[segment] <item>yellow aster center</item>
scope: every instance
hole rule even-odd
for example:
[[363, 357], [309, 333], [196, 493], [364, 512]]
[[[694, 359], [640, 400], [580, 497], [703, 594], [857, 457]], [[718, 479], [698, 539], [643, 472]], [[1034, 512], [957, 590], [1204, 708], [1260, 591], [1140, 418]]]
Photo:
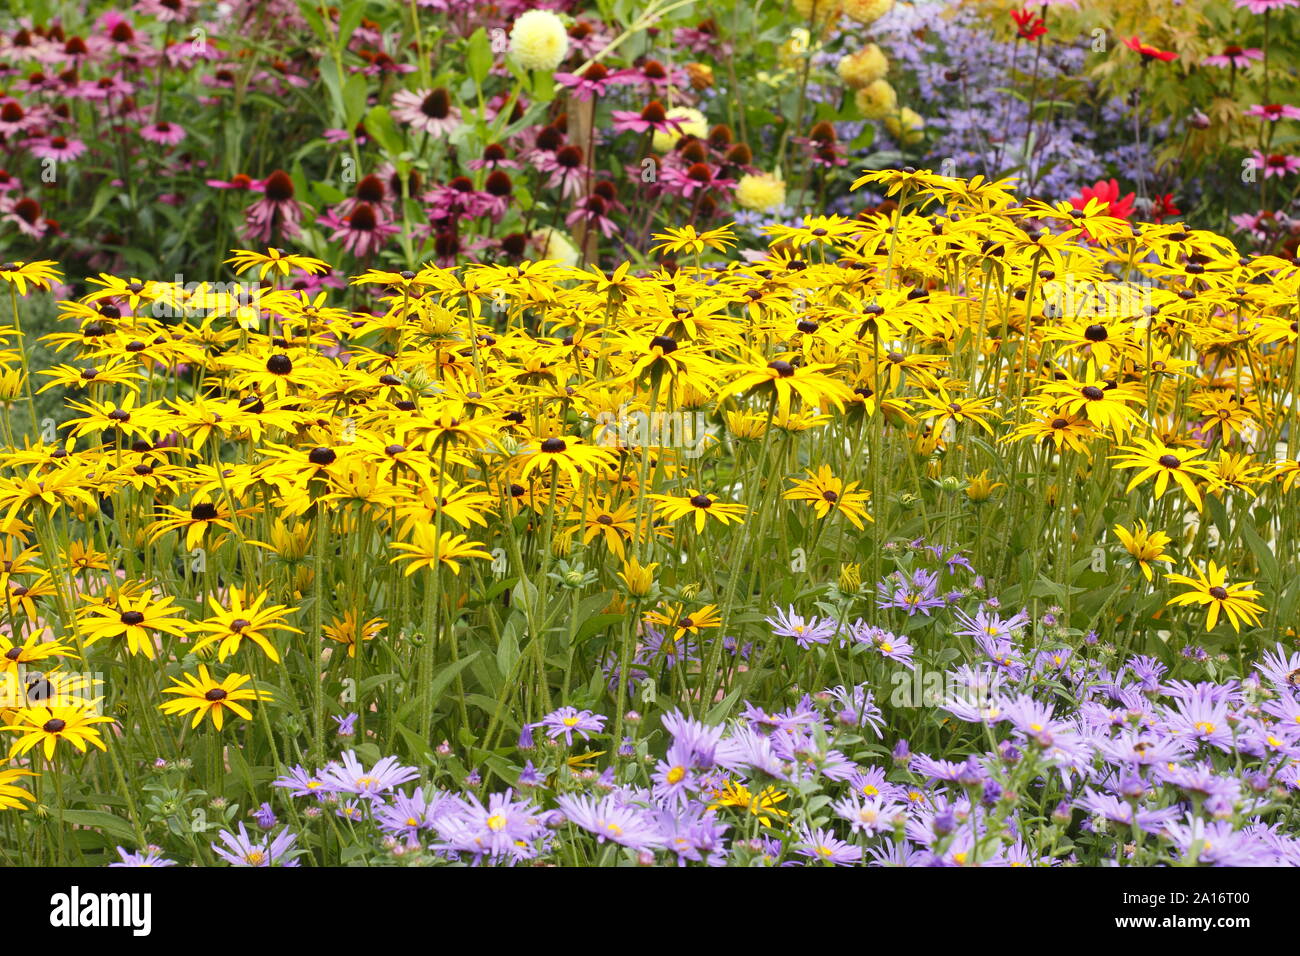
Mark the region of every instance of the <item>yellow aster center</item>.
[[833, 850], [825, 845], [817, 846], [817, 853], [827, 859], [833, 855]]
[[486, 821], [487, 827], [494, 832], [498, 832], [504, 828], [507, 822], [505, 817], [500, 814], [496, 814], [489, 817]]
[[680, 766], [673, 766], [666, 775], [666, 781], [670, 784], [678, 784], [685, 776], [686, 772], [684, 767]]
[[1194, 727], [1199, 733], [1210, 734], [1214, 732], [1215, 726], [1212, 722], [1204, 721], [1195, 723]]
[[616, 823], [609, 822], [607, 823], [602, 823], [603, 828], [609, 833], [616, 836], [622, 835], [623, 829]]
[[580, 720], [576, 717], [567, 717], [562, 719], [563, 724], [568, 727], [573, 727], [577, 725]]
[[882, 642], [880, 645], [881, 652], [888, 653], [893, 651], [893, 646], [888, 642]]
[[245, 861], [252, 866], [260, 866], [266, 858], [265, 852], [258, 850], [251, 850], [245, 857]]

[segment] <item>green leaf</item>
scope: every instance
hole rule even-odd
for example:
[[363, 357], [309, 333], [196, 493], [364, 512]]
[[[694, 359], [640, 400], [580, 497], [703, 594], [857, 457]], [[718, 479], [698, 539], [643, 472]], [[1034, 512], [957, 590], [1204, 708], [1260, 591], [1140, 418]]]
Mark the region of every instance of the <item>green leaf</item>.
[[493, 57], [490, 40], [485, 28], [480, 27], [469, 38], [466, 57], [468, 72], [475, 85], [481, 88], [492, 67]]
[[741, 688], [738, 687], [729, 694], [709, 711], [704, 722], [708, 724], [717, 724], [722, 722], [728, 715], [741, 693]]
[[1278, 581], [1279, 568], [1276, 556], [1271, 548], [1260, 536], [1251, 522], [1244, 517], [1239, 522], [1245, 542], [1255, 557], [1266, 579], [1270, 581]]
[[65, 823], [81, 826], [94, 827], [101, 830], [107, 835], [134, 843], [137, 839], [134, 831], [128, 822], [108, 812], [91, 810], [68, 810], [63, 812], [63, 819]]
[[435, 676], [427, 692], [431, 698], [432, 705], [436, 706], [442, 695], [453, 680], [473, 661], [479, 656], [479, 652], [475, 651], [468, 656], [447, 666]]
[[367, 77], [359, 72], [348, 77], [343, 89], [342, 97], [345, 121], [344, 128], [352, 130], [366, 113], [367, 93]]

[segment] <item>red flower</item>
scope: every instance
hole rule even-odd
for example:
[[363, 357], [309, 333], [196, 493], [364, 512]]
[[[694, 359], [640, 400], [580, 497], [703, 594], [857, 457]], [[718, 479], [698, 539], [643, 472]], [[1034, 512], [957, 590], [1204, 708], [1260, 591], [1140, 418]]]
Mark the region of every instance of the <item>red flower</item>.
[[1181, 215], [1181, 210], [1174, 204], [1172, 192], [1166, 194], [1154, 196], [1152, 200], [1151, 212], [1152, 222], [1163, 223], [1166, 218]]
[[1090, 200], [1094, 199], [1106, 204], [1105, 215], [1128, 220], [1133, 213], [1135, 196], [1132, 192], [1121, 198], [1117, 181], [1113, 178], [1107, 181], [1098, 181], [1092, 186], [1083, 188], [1080, 195], [1069, 200], [1075, 209], [1084, 209]]
[[1125, 45], [1141, 55], [1144, 65], [1152, 59], [1158, 59], [1164, 62], [1168, 62], [1177, 58], [1177, 54], [1169, 51], [1164, 51], [1144, 43], [1138, 37], [1134, 36], [1124, 40]]
[[1047, 31], [1044, 19], [1026, 8], [1021, 10], [1013, 10], [1010, 14], [1017, 27], [1018, 36], [1023, 39], [1030, 40], [1046, 35]]

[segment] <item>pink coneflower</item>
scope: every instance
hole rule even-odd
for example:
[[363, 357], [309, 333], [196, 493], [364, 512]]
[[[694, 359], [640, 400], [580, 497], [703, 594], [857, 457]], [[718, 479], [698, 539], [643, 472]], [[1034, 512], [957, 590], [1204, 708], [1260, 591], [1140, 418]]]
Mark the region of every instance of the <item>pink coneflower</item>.
[[1257, 150], [1251, 155], [1257, 168], [1262, 169], [1265, 179], [1272, 177], [1281, 177], [1300, 170], [1300, 156], [1276, 153], [1266, 155]]
[[676, 45], [698, 54], [707, 54], [716, 57], [727, 57], [731, 51], [731, 44], [719, 40], [716, 23], [710, 18], [693, 27], [681, 27], [673, 31], [673, 40]]
[[669, 70], [656, 60], [646, 60], [641, 66], [625, 69], [617, 72], [613, 75], [617, 82], [631, 84], [641, 84], [654, 91], [663, 91], [672, 86], [684, 87], [688, 84], [689, 80], [684, 70], [677, 69]]
[[1230, 218], [1231, 222], [1244, 232], [1248, 232], [1256, 241], [1262, 241], [1267, 237], [1268, 231], [1276, 227], [1279, 223], [1279, 216], [1271, 211], [1263, 210], [1254, 214], [1248, 213], [1242, 213], [1234, 215]]
[[382, 248], [390, 236], [400, 231], [400, 227], [384, 218], [378, 209], [368, 203], [357, 203], [349, 215], [340, 218], [332, 213], [328, 213], [320, 219], [321, 224], [332, 229], [330, 240], [341, 240], [344, 249], [359, 258], [367, 258]]
[[659, 178], [667, 192], [690, 199], [697, 191], [706, 190], [712, 187], [726, 187], [734, 185], [734, 181], [718, 178], [716, 172], [707, 162], [696, 162], [684, 167], [666, 164], [660, 169]]
[[579, 194], [589, 175], [589, 170], [584, 162], [583, 149], [577, 145], [564, 145], [553, 154], [542, 154], [537, 157], [536, 164], [541, 172], [549, 174], [547, 188], [553, 189], [560, 188], [563, 198], [571, 198]]
[[570, 48], [585, 58], [590, 58], [606, 47], [611, 38], [602, 28], [600, 24], [585, 20], [579, 19], [568, 30]]
[[251, 205], [246, 212], [246, 234], [251, 239], [265, 243], [269, 241], [273, 233], [278, 231], [281, 238], [295, 238], [300, 232], [301, 209], [295, 199], [295, 187], [289, 175], [282, 170], [276, 170], [264, 181], [264, 197]]
[[1295, 119], [1300, 118], [1300, 108], [1284, 104], [1254, 104], [1247, 111], [1247, 115], [1253, 116], [1273, 122], [1283, 119]]
[[444, 88], [440, 87], [431, 91], [400, 91], [394, 96], [392, 117], [418, 130], [437, 136], [447, 135], [460, 125], [460, 111], [451, 105], [449, 92]]
[[374, 207], [383, 214], [389, 214], [390, 195], [383, 179], [375, 174], [369, 174], [361, 179], [357, 184], [352, 197], [347, 198], [335, 207], [335, 213], [339, 216], [347, 216], [359, 205], [366, 204]]
[[141, 137], [151, 142], [161, 145], [173, 146], [183, 140], [186, 134], [183, 128], [176, 124], [165, 121], [159, 121], [142, 127], [139, 131]]
[[214, 179], [205, 180], [207, 185], [214, 188], [242, 191], [265, 192], [265, 182], [253, 179], [245, 174], [240, 173], [234, 175], [230, 181]]
[[0, 106], [0, 135], [7, 136], [29, 129], [40, 122], [39, 116], [27, 112], [16, 100], [6, 100]]
[[1300, 5], [1300, 0], [1236, 0], [1236, 7], [1249, 10], [1253, 14], [1260, 15], [1270, 10], [1296, 6]]
[[1222, 53], [1209, 56], [1203, 60], [1203, 65], [1222, 67], [1234, 67], [1238, 69], [1244, 69], [1253, 61], [1263, 60], [1263, 50], [1255, 48], [1243, 48], [1237, 45], [1229, 45], [1224, 48]]
[[0, 195], [21, 188], [19, 180], [5, 169], [0, 168]]
[[500, 169], [516, 170], [520, 169], [520, 164], [516, 161], [509, 159], [505, 148], [499, 144], [489, 144], [484, 150], [481, 158], [468, 161], [466, 165], [470, 170], [487, 169], [493, 170]]
[[60, 161], [67, 161], [74, 160], [85, 152], [87, 147], [83, 142], [77, 139], [68, 139], [62, 136], [53, 136], [31, 141], [27, 144], [31, 153], [38, 158]]
[[459, 176], [447, 183], [435, 185], [421, 197], [430, 221], [443, 221], [459, 219], [474, 219], [488, 214], [495, 208], [499, 208], [499, 199], [485, 192], [475, 190], [472, 181], [467, 177]]
[[3, 216], [3, 220], [14, 224], [24, 234], [33, 239], [39, 239], [46, 233], [48, 221], [43, 219], [41, 206], [37, 201], [27, 196], [16, 201], [7, 213]]
[[575, 100], [584, 101], [605, 95], [609, 87], [625, 81], [617, 74], [611, 74], [605, 66], [599, 63], [591, 63], [581, 74], [567, 73], [556, 73], [554, 77], [556, 82], [570, 90], [570, 94]]
[[197, 4], [189, 0], [137, 0], [136, 7], [138, 12], [143, 15], [151, 16], [163, 23], [175, 22], [185, 20], [197, 8]]
[[612, 127], [615, 132], [630, 131], [640, 133], [651, 131], [667, 133], [679, 130], [682, 124], [681, 120], [668, 117], [666, 109], [658, 100], [651, 101], [641, 112], [614, 110], [611, 115], [614, 121]]
[[605, 199], [594, 193], [580, 202], [577, 208], [565, 218], [566, 225], [572, 227], [580, 222], [585, 223], [589, 228], [594, 226], [607, 237], [612, 236], [617, 228], [616, 224], [606, 216], [608, 209], [608, 204]]
[[79, 84], [74, 90], [70, 91], [70, 95], [83, 99], [93, 101], [101, 101], [113, 97], [119, 99], [130, 96], [135, 92], [135, 86], [119, 75], [101, 77], [95, 81], [88, 80]]

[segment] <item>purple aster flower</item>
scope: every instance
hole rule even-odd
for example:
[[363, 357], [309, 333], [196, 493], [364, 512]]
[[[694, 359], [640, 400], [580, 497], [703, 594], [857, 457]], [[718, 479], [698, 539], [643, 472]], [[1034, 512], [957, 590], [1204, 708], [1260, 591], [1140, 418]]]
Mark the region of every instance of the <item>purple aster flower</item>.
[[163, 857], [161, 848], [152, 845], [140, 852], [129, 852], [119, 845], [116, 849], [122, 861], [109, 863], [107, 867], [114, 868], [141, 867], [165, 867], [177, 865], [175, 861]]
[[224, 848], [215, 843], [211, 844], [212, 851], [232, 865], [242, 867], [266, 867], [277, 866], [295, 867], [299, 865], [296, 857], [304, 851], [293, 848], [297, 837], [286, 828], [273, 838], [269, 837], [259, 842], [252, 840], [241, 821], [237, 834], [226, 830], [220, 831], [218, 837], [225, 844]]
[[727, 851], [723, 838], [730, 825], [719, 821], [715, 811], [696, 805], [675, 811], [657, 810], [651, 812], [666, 847], [676, 853], [679, 867], [689, 862], [702, 862], [710, 866], [725, 866]]
[[419, 771], [412, 767], [401, 766], [395, 756], [383, 757], [369, 771], [358, 761], [354, 751], [349, 750], [341, 755], [341, 762], [332, 762], [321, 772], [321, 779], [329, 792], [344, 794], [355, 794], [370, 800], [379, 799], [382, 795], [398, 786], [419, 776]]
[[534, 727], [544, 727], [549, 737], [554, 740], [564, 736], [566, 746], [572, 746], [574, 733], [578, 734], [585, 740], [590, 739], [590, 734], [602, 731], [607, 718], [587, 710], [579, 711], [574, 707], [566, 705], [546, 715]]
[[545, 775], [540, 772], [533, 764], [531, 760], [527, 760], [519, 775], [518, 782], [519, 786], [524, 787], [538, 787], [545, 784]]
[[896, 571], [877, 584], [877, 607], [881, 609], [897, 608], [907, 611], [909, 617], [919, 613], [929, 616], [931, 609], [945, 606], [945, 601], [937, 595], [938, 573], [918, 568], [909, 576], [900, 571]]
[[815, 617], [806, 620], [791, 607], [784, 611], [777, 607], [774, 612], [774, 616], [765, 619], [775, 636], [793, 638], [801, 649], [807, 650], [814, 644], [828, 644], [838, 628], [834, 620]]
[[644, 810], [631, 805], [620, 804], [615, 796], [609, 794], [603, 798], [567, 794], [557, 797], [557, 804], [572, 824], [596, 834], [598, 844], [608, 840], [638, 851], [655, 849], [664, 846], [666, 841], [656, 824], [655, 818]]
[[812, 829], [804, 828], [799, 835], [800, 842], [796, 844], [795, 851], [799, 855], [811, 858], [828, 865], [847, 866], [860, 862], [862, 857], [862, 849], [837, 838], [830, 829]]
[[429, 799], [424, 796], [424, 790], [421, 786], [409, 795], [399, 793], [394, 796], [391, 803], [374, 809], [374, 819], [380, 831], [402, 837], [412, 844], [416, 843], [419, 832], [432, 830], [436, 819], [443, 813], [455, 812], [464, 805], [462, 801], [442, 791], [436, 791]]
[[861, 728], [870, 727], [878, 737], [883, 737], [883, 714], [875, 702], [873, 692], [864, 684], [858, 684], [850, 690], [841, 685], [827, 691], [836, 704], [836, 715], [844, 725]]
[[877, 796], [865, 798], [856, 793], [851, 793], [831, 804], [832, 810], [840, 817], [848, 822], [853, 833], [865, 833], [868, 837], [891, 831], [895, 822], [905, 811], [899, 804], [888, 802]]
[[359, 715], [356, 713], [351, 713], [344, 716], [331, 716], [337, 725], [337, 736], [342, 737], [350, 737], [355, 736], [355, 726]]
[[251, 814], [260, 828], [266, 830], [272, 829], [277, 824], [277, 819], [270, 803], [263, 802], [257, 810]]
[[774, 750], [771, 738], [742, 723], [738, 723], [733, 726], [731, 733], [717, 745], [715, 757], [717, 764], [729, 770], [742, 771], [759, 771], [775, 778], [786, 779], [786, 769]]
[[291, 769], [288, 774], [273, 781], [273, 786], [290, 789], [290, 797], [314, 795], [319, 799], [332, 792], [320, 775], [310, 773], [299, 765]]
[[515, 799], [511, 790], [490, 794], [486, 806], [472, 793], [460, 800], [460, 805], [435, 815], [433, 825], [442, 841], [438, 848], [472, 855], [475, 863], [480, 863], [485, 856], [493, 860], [515, 861], [534, 858], [540, 852], [537, 845], [547, 832], [539, 817], [540, 810], [527, 799]]

